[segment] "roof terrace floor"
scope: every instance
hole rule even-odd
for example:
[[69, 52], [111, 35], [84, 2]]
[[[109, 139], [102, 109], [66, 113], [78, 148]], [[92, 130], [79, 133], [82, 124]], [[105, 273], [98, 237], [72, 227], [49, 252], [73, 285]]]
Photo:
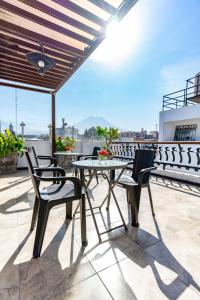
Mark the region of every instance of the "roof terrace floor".
[[[200, 299], [200, 257], [199, 253], [200, 245], [200, 192], [198, 188], [152, 178], [151, 186], [156, 215], [156, 219], [152, 218], [147, 192], [144, 188], [142, 192], [141, 207], [139, 216], [140, 228], [134, 228], [128, 225], [128, 233], [122, 228], [111, 233], [103, 236], [103, 243], [99, 243], [89, 211], [87, 219], [88, 247], [81, 249], [79, 215], [72, 221], [65, 221], [65, 205], [52, 209], [50, 214], [41, 257], [37, 259], [32, 259], [32, 253], [35, 231], [29, 233], [34, 196], [34, 192], [27, 171], [18, 171], [17, 173], [0, 177], [0, 300], [54, 299], [58, 300], [71, 299], [82, 300], [93, 299], [97, 300], [104, 299], [146, 299], [194, 299]], [[109, 214], [103, 207], [102, 214], [96, 214], [98, 224], [101, 229], [119, 224], [120, 219], [112, 200]], [[101, 201], [107, 190], [107, 184], [102, 180], [98, 186], [94, 180], [91, 187], [91, 195], [95, 197], [94, 205]], [[129, 224], [129, 217], [125, 190], [116, 187], [116, 194], [125, 219]]]

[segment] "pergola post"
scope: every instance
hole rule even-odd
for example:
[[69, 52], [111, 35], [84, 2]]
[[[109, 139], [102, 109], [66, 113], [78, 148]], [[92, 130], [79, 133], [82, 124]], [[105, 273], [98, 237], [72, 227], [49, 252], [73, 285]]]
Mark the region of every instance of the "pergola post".
[[52, 149], [52, 156], [56, 150], [56, 123], [55, 119], [56, 121], [55, 110], [55, 93], [52, 93], [52, 128], [51, 133]]

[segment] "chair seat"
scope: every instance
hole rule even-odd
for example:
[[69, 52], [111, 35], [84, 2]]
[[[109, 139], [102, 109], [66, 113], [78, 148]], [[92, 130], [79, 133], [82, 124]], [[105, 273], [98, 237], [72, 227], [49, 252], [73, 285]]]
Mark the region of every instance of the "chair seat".
[[[119, 180], [117, 184], [117, 185], [125, 187], [129, 187], [136, 186], [138, 185], [131, 176], [124, 174], [126, 175], [122, 175]], [[116, 173], [115, 180], [116, 180], [118, 176], [117, 175]]]
[[[75, 197], [74, 190], [74, 185], [71, 183], [67, 183], [62, 186], [59, 184], [52, 184], [46, 187], [41, 188], [40, 191], [40, 195], [43, 200], [52, 201], [60, 199]], [[69, 201], [71, 201], [70, 198]]]

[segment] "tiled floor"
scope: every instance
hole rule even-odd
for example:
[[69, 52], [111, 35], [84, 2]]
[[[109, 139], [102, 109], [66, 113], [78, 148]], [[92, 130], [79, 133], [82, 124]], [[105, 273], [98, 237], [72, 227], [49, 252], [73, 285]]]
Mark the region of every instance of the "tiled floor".
[[[31, 258], [35, 232], [30, 233], [29, 231], [34, 195], [31, 182], [26, 171], [21, 171], [6, 177], [0, 176], [0, 300], [55, 299], [59, 300], [70, 299], [82, 300], [93, 299], [97, 300], [112, 299], [126, 300], [133, 299], [160, 299], [182, 299], [191, 300], [200, 299], [200, 191], [196, 188], [186, 186], [153, 179], [151, 185], [156, 215], [156, 219], [152, 219], [147, 191], [142, 192], [140, 215], [140, 228], [136, 229], [128, 225], [129, 229], [127, 233], [122, 228], [103, 236], [103, 242], [99, 244], [91, 217], [87, 216], [88, 247], [81, 249], [79, 216], [73, 221], [64, 222], [65, 206], [61, 206], [53, 209], [49, 219], [41, 257], [37, 259]], [[103, 207], [102, 214], [96, 214], [100, 230], [105, 230], [105, 227], [119, 225], [120, 221], [115, 205], [112, 200], [109, 215]], [[108, 188], [103, 180], [97, 187], [94, 181], [91, 192], [95, 199], [95, 205], [102, 200]], [[116, 188], [116, 193], [125, 218], [128, 224], [128, 214], [125, 190]]]

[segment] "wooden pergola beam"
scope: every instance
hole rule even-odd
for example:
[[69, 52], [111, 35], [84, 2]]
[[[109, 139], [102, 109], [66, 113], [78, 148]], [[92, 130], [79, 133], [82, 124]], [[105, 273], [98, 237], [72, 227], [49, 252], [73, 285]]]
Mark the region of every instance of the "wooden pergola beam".
[[1, 7], [15, 14], [25, 18], [31, 21], [36, 23], [53, 30], [67, 36], [72, 38], [81, 42], [89, 45], [91, 43], [91, 39], [88, 39], [88, 38], [70, 30], [60, 26], [47, 20], [36, 15], [26, 10], [22, 9], [21, 8], [11, 4], [3, 1], [1, 5]]
[[[23, 73], [30, 76], [40, 76], [37, 78], [41, 78], [41, 76], [36, 73], [34, 68], [24, 68], [24, 70], [18, 65], [14, 63], [10, 62], [9, 61], [9, 66], [5, 61], [1, 61], [1, 58], [0, 60], [0, 69], [4, 70], [13, 71], [11, 70], [18, 72]], [[65, 77], [58, 74], [54, 74], [47, 72], [46, 72], [44, 76], [42, 77], [46, 79], [47, 77], [47, 80], [50, 79], [54, 80], [56, 78], [60, 80], [61, 80]]]
[[7, 68], [1, 65], [1, 74], [8, 75], [15, 75], [20, 77], [27, 78], [31, 77], [31, 79], [38, 82], [39, 83], [40, 81], [45, 84], [45, 83], [50, 84], [57, 85], [59, 83], [59, 79], [54, 78], [50, 78], [46, 76], [44, 77], [40, 75], [35, 72], [35, 74], [33, 73], [27, 73], [25, 69], [25, 71], [20, 70], [15, 70], [12, 68]]
[[45, 90], [37, 88], [25, 86], [20, 85], [6, 82], [1, 82], [0, 80], [0, 86], [10, 87], [12, 88], [21, 89], [29, 91], [37, 92], [41, 93], [50, 94], [53, 92], [49, 90]]
[[[3, 46], [0, 45], [0, 53], [2, 53], [8, 55], [14, 56], [18, 58], [20, 58], [26, 60], [26, 54], [31, 52], [26, 49], [22, 48], [18, 46], [14, 49]], [[71, 68], [73, 67], [73, 63], [66, 62], [62, 60], [60, 60], [54, 59], [56, 63], [57, 64], [62, 66]]]
[[0, 20], [0, 28], [4, 30], [23, 37], [33, 41], [37, 43], [43, 42], [43, 44], [56, 49], [60, 51], [80, 57], [83, 57], [84, 55], [83, 51], [79, 49], [62, 42], [46, 36], [42, 35], [38, 33], [22, 27], [15, 24], [13, 24], [4, 20]]
[[[28, 62], [25, 58], [15, 58], [14, 55], [12, 56], [0, 53], [0, 60], [2, 60], [6, 62], [7, 63], [13, 62], [19, 65], [21, 65], [22, 68], [25, 67], [33, 68], [35, 71], [35, 68], [30, 64]], [[71, 69], [70, 68], [66, 68], [62, 66], [58, 65], [57, 65], [50, 71], [47, 72], [56, 73], [63, 74], [65, 75], [69, 73]]]
[[103, 26], [104, 24], [104, 20], [92, 13], [76, 4], [68, 0], [51, 0], [54, 2], [64, 7], [85, 18], [86, 18], [92, 22], [99, 25], [99, 26]]
[[9, 75], [11, 76], [5, 75], [2, 74], [0, 79], [8, 80], [9, 81], [13, 81], [21, 83], [25, 83], [26, 84], [35, 86], [40, 87], [40, 86], [45, 88], [54, 90], [57, 87], [54, 85], [44, 84], [40, 82], [39, 83], [34, 80], [29, 79], [25, 78], [25, 79], [21, 77], [14, 75]]
[[[17, 45], [24, 47], [34, 52], [34, 51], [38, 51], [38, 42], [37, 44], [15, 36], [15, 37], [9, 34], [4, 32], [4, 33], [0, 31], [0, 41], [5, 44], [10, 45], [12, 46]], [[50, 56], [73, 63], [77, 61], [77, 57], [65, 54], [59, 51], [59, 52], [54, 49], [53, 50], [48, 48], [49, 47], [45, 47], [45, 53]]]
[[112, 15], [116, 14], [117, 10], [116, 8], [111, 5], [107, 2], [102, 0], [89, 0], [89, 2], [90, 2], [97, 6], [111, 15]]
[[35, 0], [18, 0], [34, 8], [38, 9], [43, 12], [56, 18], [70, 25], [88, 33], [94, 36], [96, 36], [99, 34], [98, 30], [95, 30], [95, 29], [80, 22], [76, 20], [57, 10], [56, 10], [45, 4]]

